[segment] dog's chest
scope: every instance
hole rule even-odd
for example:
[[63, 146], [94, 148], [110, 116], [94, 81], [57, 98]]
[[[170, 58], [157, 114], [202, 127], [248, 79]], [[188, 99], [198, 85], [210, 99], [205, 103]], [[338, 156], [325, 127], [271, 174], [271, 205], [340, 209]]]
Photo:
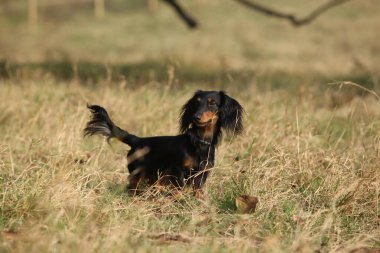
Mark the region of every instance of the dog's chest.
[[190, 152], [186, 153], [183, 160], [183, 168], [186, 170], [194, 171], [198, 171], [202, 170], [206, 167], [213, 166], [214, 162], [214, 158], [215, 148], [212, 146], [210, 146], [206, 149], [198, 149], [195, 151], [190, 153]]

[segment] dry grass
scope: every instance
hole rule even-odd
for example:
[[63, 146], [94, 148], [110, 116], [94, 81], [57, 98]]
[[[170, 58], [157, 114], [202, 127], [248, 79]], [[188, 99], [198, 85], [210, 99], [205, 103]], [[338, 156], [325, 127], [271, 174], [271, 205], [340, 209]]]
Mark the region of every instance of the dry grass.
[[[338, 109], [333, 110], [319, 104], [327, 104], [327, 100], [311, 89], [299, 99], [284, 90], [260, 92], [254, 82], [246, 88], [246, 94], [231, 93], [241, 101], [247, 111], [246, 130], [243, 135], [232, 140], [226, 137], [217, 154], [217, 164], [207, 185], [208, 198], [204, 201], [195, 199], [188, 191], [181, 196], [173, 196], [152, 191], [140, 197], [129, 197], [123, 191], [126, 181], [126, 146], [114, 142], [111, 149], [101, 138], [83, 140], [81, 131], [88, 116], [85, 106], [86, 102], [95, 102], [108, 107], [115, 121], [132, 132], [141, 135], [176, 134], [178, 109], [197, 87], [169, 90], [165, 84], [150, 84], [134, 90], [115, 85], [87, 87], [74, 82], [58, 82], [53, 79], [47, 78], [39, 81], [2, 81], [0, 86], [1, 112], [0, 117], [1, 195], [1, 247], [4, 252], [79, 251], [164, 251], [188, 250], [193, 252], [250, 251], [302, 251], [307, 252], [348, 251], [359, 246], [379, 247], [379, 201], [380, 173], [378, 165], [380, 145], [380, 123], [379, 102], [371, 96], [355, 98]], [[258, 195], [259, 203], [256, 213], [249, 215], [236, 214], [235, 197], [241, 194]]]
[[[376, 0], [352, 1], [339, 8], [332, 10], [307, 28], [295, 29], [284, 23], [249, 12], [231, 2], [192, 0], [185, 3], [203, 23], [200, 30], [190, 33], [167, 8], [162, 7], [153, 15], [128, 2], [128, 8], [111, 8], [104, 21], [96, 21], [88, 9], [66, 8], [41, 0], [42, 11], [40, 27], [31, 31], [25, 23], [24, 2], [11, 0], [0, 12], [0, 38], [0, 92], [0, 252], [11, 252], [279, 252], [368, 252], [374, 248], [380, 249], [380, 120], [379, 101], [373, 92], [380, 94], [379, 5]], [[247, 111], [244, 134], [235, 138], [225, 137], [216, 154], [216, 166], [206, 185], [207, 199], [199, 200], [186, 191], [181, 195], [151, 189], [141, 196], [131, 197], [124, 193], [127, 176], [126, 146], [114, 141], [110, 148], [102, 138], [83, 139], [81, 131], [88, 117], [86, 102], [101, 104], [106, 107], [115, 121], [131, 132], [142, 136], [176, 134], [179, 108], [196, 89], [221, 89], [225, 89], [242, 103]], [[256, 195], [259, 200], [255, 213], [241, 216], [236, 209], [235, 198], [240, 195]], [[317, 5], [318, 1], [304, 3], [297, 0], [287, 0], [286, 10], [303, 13]], [[270, 4], [284, 6], [283, 0]], [[110, 0], [114, 4], [127, 2]]]

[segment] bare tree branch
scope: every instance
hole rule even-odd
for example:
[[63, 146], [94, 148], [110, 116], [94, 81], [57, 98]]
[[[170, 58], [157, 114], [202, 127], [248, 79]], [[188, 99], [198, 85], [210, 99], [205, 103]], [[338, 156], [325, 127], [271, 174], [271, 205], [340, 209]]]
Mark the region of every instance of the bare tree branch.
[[[322, 14], [331, 8], [344, 3], [351, 0], [331, 0], [321, 5], [303, 18], [296, 17], [294, 14], [282, 12], [278, 10], [273, 9], [258, 3], [253, 0], [233, 0], [247, 7], [256, 11], [270, 16], [289, 21], [292, 25], [296, 26], [300, 26], [308, 24], [313, 21]], [[196, 20], [190, 16], [176, 0], [161, 0], [171, 6], [178, 15], [186, 24], [189, 28], [193, 29], [197, 28], [198, 24]]]
[[300, 26], [305, 25], [311, 22], [323, 13], [329, 9], [333, 7], [344, 3], [351, 0], [332, 0], [320, 6], [306, 16], [302, 18], [298, 18], [293, 14], [286, 13], [276, 10], [270, 8], [262, 5], [256, 2], [248, 0], [233, 0], [245, 6], [254, 10], [276, 18], [285, 19], [289, 21], [292, 25], [296, 26]]
[[176, 12], [181, 19], [186, 23], [189, 28], [193, 29], [197, 27], [198, 26], [197, 21], [190, 16], [177, 2], [176, 0], [161, 0], [163, 1], [170, 5]]

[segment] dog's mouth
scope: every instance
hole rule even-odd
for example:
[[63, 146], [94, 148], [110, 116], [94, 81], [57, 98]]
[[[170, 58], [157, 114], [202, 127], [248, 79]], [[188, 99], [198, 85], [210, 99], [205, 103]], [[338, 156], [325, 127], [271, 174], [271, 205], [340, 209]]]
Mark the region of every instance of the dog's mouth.
[[195, 120], [193, 122], [195, 125], [199, 127], [203, 127], [208, 125], [212, 123], [213, 119], [211, 119], [205, 122], [202, 122]]
[[193, 119], [193, 124], [199, 127], [206, 127], [206, 126], [215, 124], [218, 119], [218, 117], [217, 112], [213, 113], [210, 112], [208, 116], [207, 114], [208, 117], [203, 117], [209, 119], [206, 121], [201, 121], [201, 118], [204, 118], [202, 117], [198, 119]]

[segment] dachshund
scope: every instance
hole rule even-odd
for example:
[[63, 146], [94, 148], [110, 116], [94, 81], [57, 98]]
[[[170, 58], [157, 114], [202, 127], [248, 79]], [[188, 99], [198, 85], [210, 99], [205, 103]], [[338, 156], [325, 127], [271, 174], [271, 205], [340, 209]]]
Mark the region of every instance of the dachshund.
[[91, 112], [91, 118], [84, 130], [84, 136], [102, 135], [108, 139], [115, 138], [131, 147], [127, 155], [129, 173], [127, 191], [136, 193], [139, 185], [145, 183], [149, 185], [171, 185], [182, 189], [185, 185], [192, 186], [195, 193], [201, 192], [210, 171], [214, 166], [216, 145], [220, 142], [223, 131], [235, 134], [240, 134], [244, 128], [242, 124], [244, 109], [237, 101], [229, 96], [223, 91], [203, 91], [199, 90], [185, 104], [181, 109], [179, 121], [179, 135], [173, 136], [139, 137], [120, 128], [113, 123], [105, 109], [97, 105], [87, 105]]

